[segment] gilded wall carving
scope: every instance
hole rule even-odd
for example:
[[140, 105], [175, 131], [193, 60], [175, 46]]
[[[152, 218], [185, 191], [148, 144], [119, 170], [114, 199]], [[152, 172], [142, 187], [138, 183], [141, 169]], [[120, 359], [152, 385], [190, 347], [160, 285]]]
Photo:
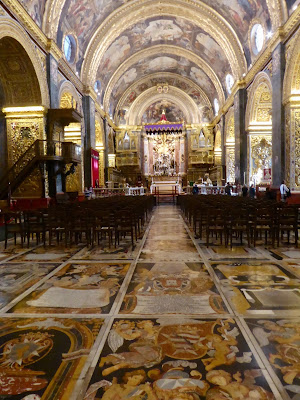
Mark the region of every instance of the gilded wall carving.
[[25, 116], [21, 118], [7, 118], [7, 127], [8, 149], [8, 164], [10, 168], [30, 146], [38, 139], [44, 139], [44, 117], [32, 118], [26, 118]]
[[271, 82], [270, 77], [266, 72], [260, 72], [256, 77], [253, 83], [247, 93], [248, 99], [246, 110], [246, 128], [248, 131], [259, 132], [263, 124], [265, 131], [268, 127], [268, 133], [272, 132], [272, 86]]
[[29, 176], [27, 176], [20, 186], [12, 193], [14, 197], [36, 197], [38, 198], [42, 196], [43, 190], [42, 181], [42, 177], [39, 169], [37, 166]]
[[295, 183], [298, 188], [300, 185], [300, 110], [296, 110], [295, 109], [294, 114], [295, 142], [295, 151], [294, 155], [295, 165]]
[[268, 179], [264, 179], [264, 170], [272, 167], [272, 135], [251, 135], [250, 138], [250, 180], [254, 182], [259, 183], [264, 180], [269, 181], [270, 177]]
[[[80, 192], [81, 190], [81, 167], [82, 166], [78, 165], [75, 167], [75, 171], [74, 173], [67, 176], [66, 181], [66, 191], [69, 192]], [[66, 172], [68, 172], [70, 169], [72, 165], [73, 164], [69, 164], [68, 163]]]
[[226, 181], [229, 182], [234, 183], [235, 181], [235, 151], [234, 147], [226, 147]]
[[[2, 17], [0, 21], [0, 44], [3, 39], [8, 40], [12, 38], [25, 50], [26, 55], [29, 59], [38, 82], [39, 90], [39, 102], [34, 101], [33, 105], [42, 105], [49, 108], [50, 103], [48, 87], [46, 74], [44, 69], [40, 58], [36, 50], [36, 46], [31, 40], [27, 33], [17, 22], [10, 18]], [[29, 92], [30, 94], [32, 89], [29, 88], [27, 92], [27, 97]], [[17, 98], [13, 105], [19, 104]], [[16, 90], [19, 88], [16, 87], [12, 90]], [[21, 105], [28, 105], [28, 99], [26, 104]], [[19, 61], [19, 65], [21, 65], [20, 60]], [[22, 81], [21, 84], [22, 87]]]

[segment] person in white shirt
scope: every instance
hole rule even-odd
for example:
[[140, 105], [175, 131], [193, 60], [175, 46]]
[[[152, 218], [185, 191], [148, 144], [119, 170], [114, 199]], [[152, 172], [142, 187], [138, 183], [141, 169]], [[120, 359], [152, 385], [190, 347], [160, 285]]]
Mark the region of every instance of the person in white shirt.
[[281, 185], [280, 185], [281, 201], [285, 202], [284, 201], [286, 200], [287, 194], [289, 190], [285, 183], [285, 181], [283, 180]]

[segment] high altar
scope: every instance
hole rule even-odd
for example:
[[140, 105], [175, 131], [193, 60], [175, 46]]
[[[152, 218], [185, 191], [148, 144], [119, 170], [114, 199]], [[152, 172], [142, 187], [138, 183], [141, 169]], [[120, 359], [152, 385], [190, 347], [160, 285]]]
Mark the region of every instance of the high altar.
[[161, 192], [171, 192], [176, 190], [177, 193], [180, 193], [182, 189], [182, 176], [186, 174], [185, 155], [185, 138], [186, 136], [183, 122], [179, 123], [172, 123], [167, 121], [164, 110], [160, 121], [154, 124], [144, 126], [145, 133], [144, 138], [144, 174], [150, 176], [152, 181], [151, 188], [151, 193], [158, 189]]

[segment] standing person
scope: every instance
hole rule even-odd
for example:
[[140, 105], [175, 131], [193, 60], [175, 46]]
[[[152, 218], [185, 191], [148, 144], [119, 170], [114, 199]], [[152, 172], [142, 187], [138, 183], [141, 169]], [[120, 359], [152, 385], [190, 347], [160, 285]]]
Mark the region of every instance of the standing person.
[[253, 184], [252, 184], [249, 190], [249, 197], [252, 199], [256, 198], [255, 197], [255, 189]]
[[231, 195], [231, 186], [229, 182], [227, 182], [227, 184], [225, 188], [225, 191], [226, 195], [232, 196]]
[[242, 197], [247, 197], [248, 193], [248, 188], [244, 183], [244, 186], [242, 188]]
[[192, 192], [195, 196], [196, 195], [199, 193], [199, 189], [196, 183], [195, 182], [192, 190]]
[[286, 185], [284, 180], [283, 180], [280, 186], [281, 201], [284, 202], [286, 201], [287, 195], [289, 191], [289, 189]]

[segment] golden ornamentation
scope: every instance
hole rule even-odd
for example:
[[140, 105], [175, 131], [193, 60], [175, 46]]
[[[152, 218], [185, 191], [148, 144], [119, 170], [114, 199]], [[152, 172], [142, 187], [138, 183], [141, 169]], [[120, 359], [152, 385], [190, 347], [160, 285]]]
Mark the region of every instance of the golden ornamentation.
[[25, 178], [25, 179], [19, 187], [13, 192], [13, 196], [16, 197], [35, 197], [39, 198], [41, 197], [43, 192], [42, 183], [42, 179], [41, 174], [39, 168], [35, 168], [31, 174]]
[[272, 86], [271, 81], [269, 75], [265, 72], [260, 72], [255, 79], [253, 83], [248, 91], [248, 100], [246, 110], [246, 129], [249, 130], [254, 126], [255, 129], [260, 129], [259, 123], [264, 123], [269, 122], [269, 130], [273, 129], [272, 128], [272, 119], [271, 115], [272, 107]]
[[270, 111], [272, 110], [269, 108], [262, 108], [258, 107], [257, 110], [257, 115], [256, 117], [258, 122], [269, 122], [271, 118]]
[[[260, 174], [262, 180], [263, 174], [263, 169], [272, 167], [272, 135], [251, 135], [250, 138], [251, 157], [250, 162], [250, 177], [256, 176]], [[259, 180], [256, 178], [256, 183]]]
[[[285, 106], [290, 100], [290, 96], [294, 93], [300, 93], [300, 30], [294, 36], [288, 48], [287, 52], [289, 59], [285, 73], [283, 88], [283, 102]], [[300, 20], [300, 7], [299, 6], [293, 14], [297, 13], [299, 16], [299, 22]]]
[[[145, 0], [138, 2], [129, 2], [115, 10], [100, 26], [94, 34], [92, 38], [89, 46], [84, 56], [84, 61], [81, 76], [85, 79], [84, 83], [92, 85], [95, 82], [98, 69], [104, 54], [110, 45], [123, 31], [125, 26], [131, 26], [143, 19], [152, 17], [158, 15], [167, 15], [176, 17], [182, 17], [193, 22], [206, 31], [218, 42], [223, 49], [229, 61], [234, 77], [237, 78], [247, 71], [246, 62], [242, 46], [235, 32], [225, 19], [213, 9], [205, 4], [194, 0], [171, 0], [162, 2], [159, 0]], [[58, 21], [50, 21], [57, 26]]]
[[114, 88], [119, 80], [123, 76], [124, 72], [131, 68], [131, 66], [137, 63], [142, 59], [154, 56], [166, 54], [169, 55], [173, 55], [185, 58], [196, 65], [203, 70], [210, 79], [215, 87], [221, 105], [225, 102], [225, 97], [222, 85], [219, 79], [211, 66], [209, 65], [202, 59], [191, 51], [183, 48], [172, 45], [156, 45], [149, 48], [144, 49], [134, 54], [130, 57], [115, 71], [110, 80], [106, 88], [103, 103], [105, 111], [109, 109], [110, 99]]
[[225, 139], [226, 145], [231, 144], [235, 145], [234, 144], [235, 142], [235, 138], [234, 119], [234, 108], [232, 107], [228, 112], [226, 115], [225, 126]]
[[[71, 174], [66, 177], [66, 191], [69, 192], [80, 192], [81, 190], [81, 169], [80, 165], [75, 166], [75, 170], [74, 174]], [[68, 163], [66, 172], [68, 172], [70, 169], [72, 165], [73, 164], [69, 164]]]
[[47, 42], [47, 38], [46, 36], [39, 27], [33, 20], [27, 12], [22, 5], [20, 1], [16, 0], [3, 0], [2, 2], [6, 5], [17, 18], [17, 19], [22, 25], [26, 27], [35, 40], [45, 49], [46, 49]]
[[[61, 108], [72, 108], [77, 109], [78, 112], [82, 114], [82, 98], [78, 93], [76, 89], [72, 83], [67, 81], [65, 81], [61, 84], [58, 96], [60, 104], [60, 109]], [[62, 105], [62, 101], [64, 105]]]
[[235, 149], [231, 147], [226, 147], [226, 178], [227, 182], [231, 182], [231, 183], [235, 182]]
[[294, 128], [295, 136], [294, 140], [295, 140], [294, 146], [294, 150], [295, 170], [295, 183], [298, 188], [300, 185], [300, 110], [295, 110], [294, 113]]
[[[47, 78], [40, 58], [30, 37], [24, 29], [16, 22], [12, 18], [6, 17], [1, 17], [0, 24], [0, 40], [5, 37], [11, 37], [19, 42], [26, 52], [29, 57], [31, 61], [37, 77], [40, 87], [41, 96], [42, 100], [42, 105], [49, 108], [50, 104], [49, 94], [48, 87]], [[32, 21], [28, 14], [24, 12], [22, 7], [23, 14], [27, 14], [28, 18]], [[8, 1], [4, 3], [11, 3], [11, 1]], [[21, 7], [19, 3], [19, 7]]]

